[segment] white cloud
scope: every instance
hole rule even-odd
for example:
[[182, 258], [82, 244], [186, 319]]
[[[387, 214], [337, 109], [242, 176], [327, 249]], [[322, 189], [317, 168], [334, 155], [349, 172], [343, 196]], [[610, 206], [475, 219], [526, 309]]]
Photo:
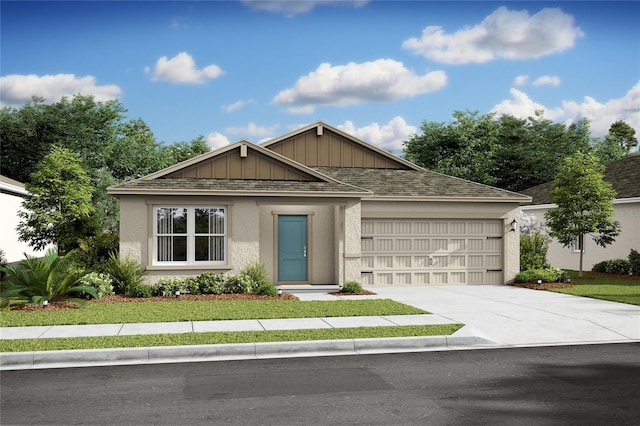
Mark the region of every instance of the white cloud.
[[591, 134], [595, 137], [601, 137], [607, 134], [612, 123], [619, 120], [624, 121], [632, 127], [640, 134], [640, 81], [622, 97], [617, 99], [612, 99], [604, 103], [599, 102], [593, 98], [588, 96], [580, 103], [571, 100], [562, 102], [562, 107], [550, 108], [535, 102], [526, 94], [516, 89], [511, 88], [512, 99], [503, 101], [491, 110], [499, 115], [511, 115], [521, 118], [533, 116], [536, 110], [544, 110], [544, 116], [554, 121], [561, 121], [569, 124], [583, 118], [589, 119]]
[[244, 107], [249, 104], [252, 104], [256, 102], [252, 99], [248, 99], [250, 100], [241, 100], [229, 105], [223, 106], [222, 109], [227, 112], [233, 112], [243, 108]]
[[433, 61], [450, 64], [483, 63], [499, 58], [510, 60], [536, 58], [557, 53], [573, 47], [576, 39], [584, 35], [580, 28], [573, 25], [573, 17], [563, 12], [558, 8], [546, 8], [531, 16], [527, 10], [512, 11], [503, 6], [497, 9], [480, 23], [472, 27], [466, 27], [448, 35], [441, 26], [427, 26], [423, 31], [421, 38], [411, 38], [403, 42], [402, 47]]
[[514, 83], [515, 86], [523, 86], [527, 84], [529, 80], [529, 76], [527, 75], [520, 75], [515, 78]]
[[[197, 70], [195, 62], [191, 55], [185, 52], [181, 52], [174, 57], [170, 59], [166, 56], [159, 58], [155, 66], [153, 73], [153, 80], [160, 80], [186, 84], [199, 84], [203, 83], [208, 79], [215, 79], [224, 73], [219, 66], [213, 64]], [[145, 68], [145, 72], [148, 72], [148, 68]]]
[[372, 144], [382, 149], [398, 154], [402, 153], [403, 147], [402, 142], [409, 139], [413, 135], [417, 133], [418, 129], [414, 126], [408, 125], [402, 117], [396, 116], [386, 124], [381, 125], [374, 123], [364, 127], [356, 128], [352, 121], [345, 121], [345, 123], [337, 126], [337, 128], [362, 140]]
[[274, 125], [269, 127], [259, 126], [252, 122], [250, 122], [247, 126], [241, 127], [230, 127], [226, 129], [225, 128], [225, 132], [230, 134], [237, 135], [241, 135], [244, 137], [266, 137], [271, 136], [278, 130], [278, 125]]
[[207, 143], [211, 148], [212, 149], [218, 149], [230, 144], [229, 140], [222, 134], [217, 132], [212, 132], [208, 134], [207, 139]]
[[365, 6], [369, 0], [241, 0], [241, 3], [250, 8], [256, 10], [266, 11], [276, 13], [280, 13], [288, 17], [292, 17], [296, 15], [308, 12], [318, 6], [336, 5], [345, 6], [351, 6], [355, 8]]
[[404, 67], [403, 63], [388, 59], [380, 59], [375, 61], [334, 66], [328, 63], [323, 63], [314, 71], [298, 79], [293, 88], [284, 90], [277, 94], [272, 101], [277, 104], [286, 104], [295, 107], [306, 107], [305, 112], [314, 112], [310, 106], [322, 104], [339, 105], [347, 105], [375, 101], [390, 101], [435, 91], [445, 86], [447, 82], [447, 77], [445, 71], [433, 71], [420, 76]]
[[21, 105], [31, 100], [33, 96], [42, 97], [48, 103], [58, 102], [63, 96], [71, 97], [77, 94], [94, 96], [96, 101], [101, 102], [112, 100], [117, 98], [123, 91], [116, 85], [97, 85], [94, 76], [77, 77], [73, 74], [39, 75], [20, 75], [14, 74], [0, 77], [0, 104], [5, 105]]
[[561, 81], [559, 77], [555, 76], [542, 76], [538, 78], [532, 83], [535, 86], [540, 86], [547, 85], [556, 87], [560, 85]]

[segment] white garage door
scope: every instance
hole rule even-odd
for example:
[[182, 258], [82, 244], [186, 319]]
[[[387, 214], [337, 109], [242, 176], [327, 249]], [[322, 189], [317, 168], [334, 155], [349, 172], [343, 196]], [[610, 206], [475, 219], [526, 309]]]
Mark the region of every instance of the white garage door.
[[362, 285], [432, 285], [455, 284], [503, 284], [502, 266], [503, 262], [502, 221], [496, 220], [436, 220], [414, 219], [393, 220], [385, 219], [363, 219], [361, 231], [362, 237], [361, 247], [362, 253]]

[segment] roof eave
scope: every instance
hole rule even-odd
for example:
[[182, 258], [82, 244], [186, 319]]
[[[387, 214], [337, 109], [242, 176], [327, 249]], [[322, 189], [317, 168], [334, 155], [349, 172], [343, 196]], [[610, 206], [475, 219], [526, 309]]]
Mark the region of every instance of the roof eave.
[[494, 203], [498, 202], [503, 203], [512, 203], [525, 204], [531, 201], [530, 197], [525, 198], [521, 197], [457, 197], [435, 196], [420, 196], [416, 197], [398, 196], [381, 196], [373, 195], [364, 199], [364, 200], [387, 201], [394, 202], [402, 201], [417, 202], [462, 202], [466, 203], [473, 202]]
[[249, 191], [227, 190], [212, 190], [166, 189], [149, 189], [127, 188], [110, 188], [106, 191], [111, 195], [115, 196], [126, 195], [144, 195], [197, 196], [254, 197], [306, 197], [329, 198], [359, 198], [370, 195], [370, 192], [351, 192], [329, 191]]

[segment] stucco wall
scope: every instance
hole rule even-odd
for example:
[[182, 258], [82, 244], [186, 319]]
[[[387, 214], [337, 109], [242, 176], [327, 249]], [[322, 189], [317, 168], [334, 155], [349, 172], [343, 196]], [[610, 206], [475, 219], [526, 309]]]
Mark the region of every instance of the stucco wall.
[[[626, 259], [631, 249], [640, 250], [640, 198], [620, 200], [614, 201], [615, 219], [621, 223], [621, 233], [612, 244], [604, 248], [596, 245], [590, 236], [585, 237], [585, 244], [583, 260], [583, 270], [587, 271], [591, 270], [594, 264], [604, 260], [621, 258]], [[566, 269], [577, 270], [579, 266], [579, 259], [580, 253], [564, 247], [554, 239], [549, 244], [547, 259], [552, 266]], [[522, 207], [522, 211], [528, 215], [534, 216], [538, 222], [544, 223], [544, 214], [552, 206], [547, 205], [543, 206], [528, 206]]]

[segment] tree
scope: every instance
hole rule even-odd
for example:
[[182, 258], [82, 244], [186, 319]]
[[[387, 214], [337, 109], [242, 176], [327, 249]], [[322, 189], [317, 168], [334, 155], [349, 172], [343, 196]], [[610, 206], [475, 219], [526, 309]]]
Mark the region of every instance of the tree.
[[618, 144], [622, 148], [624, 155], [628, 155], [633, 148], [638, 145], [638, 141], [635, 135], [635, 130], [624, 121], [615, 121], [610, 127], [608, 135], [604, 138], [610, 140]]
[[493, 185], [496, 181], [491, 169], [491, 160], [495, 144], [496, 128], [493, 114], [478, 116], [478, 111], [470, 112], [457, 111], [453, 114], [454, 120], [448, 123], [424, 121], [421, 127], [422, 134], [412, 136], [410, 140], [404, 142], [404, 152], [405, 158], [427, 169], [473, 181]]
[[57, 245], [59, 253], [64, 254], [77, 246], [78, 239], [95, 234], [94, 209], [92, 202], [93, 187], [87, 172], [83, 169], [79, 155], [65, 148], [54, 148], [38, 165], [30, 180], [25, 186], [29, 192], [22, 204], [23, 209], [19, 213], [21, 220], [17, 228], [19, 240], [27, 242], [36, 249], [42, 249], [52, 243]]
[[[593, 153], [578, 153], [571, 157], [567, 157], [558, 169], [552, 194], [552, 202], [559, 207], [545, 212], [545, 217], [550, 236], [557, 239], [563, 246], [569, 247], [577, 240], [583, 242], [585, 235], [591, 235], [596, 244], [605, 247], [615, 241], [615, 237], [620, 234], [620, 224], [613, 219], [613, 203], [616, 193], [610, 184], [603, 177], [604, 167]], [[582, 277], [583, 249], [581, 245], [579, 269], [579, 276]]]

